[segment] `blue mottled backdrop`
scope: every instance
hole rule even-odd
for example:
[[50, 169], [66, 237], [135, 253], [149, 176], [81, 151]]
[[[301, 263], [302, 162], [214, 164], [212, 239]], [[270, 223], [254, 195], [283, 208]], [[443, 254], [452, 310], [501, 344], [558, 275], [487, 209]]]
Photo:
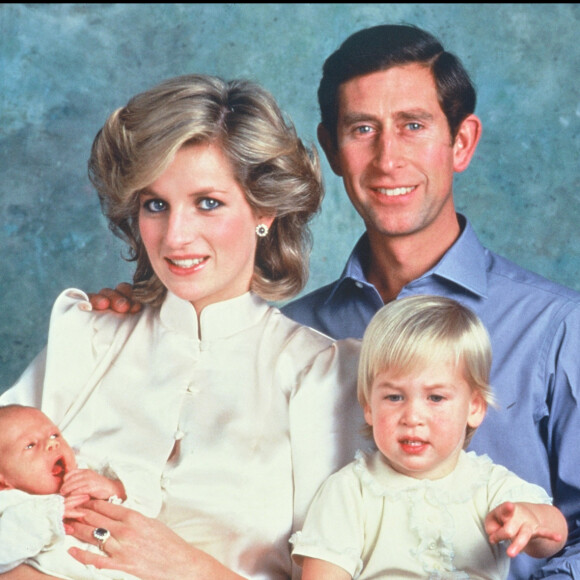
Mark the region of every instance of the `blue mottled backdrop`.
[[[360, 28], [382, 23], [412, 23], [430, 30], [463, 59], [479, 90], [477, 112], [484, 122], [484, 134], [470, 169], [456, 177], [455, 196], [459, 209], [467, 213], [485, 244], [522, 265], [580, 291], [579, 171], [580, 132], [580, 6], [574, 4], [359, 4], [0, 4], [0, 390], [11, 384], [45, 342], [50, 306], [60, 290], [72, 286], [94, 291], [130, 279], [131, 269], [120, 257], [122, 247], [109, 233], [86, 175], [86, 162], [93, 137], [111, 111], [133, 95], [166, 78], [193, 72], [254, 79], [270, 90], [293, 119], [301, 136], [314, 143], [318, 117], [316, 91], [323, 61], [348, 35]], [[364, 226], [325, 161], [326, 199], [313, 227], [315, 243], [311, 263], [309, 290], [335, 278]]]

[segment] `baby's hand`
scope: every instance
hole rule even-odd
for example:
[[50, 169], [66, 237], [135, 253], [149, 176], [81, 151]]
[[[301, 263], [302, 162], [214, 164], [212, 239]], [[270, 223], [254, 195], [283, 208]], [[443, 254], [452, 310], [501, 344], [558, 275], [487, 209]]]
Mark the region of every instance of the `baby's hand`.
[[126, 499], [124, 487], [120, 481], [116, 480], [112, 480], [89, 469], [75, 469], [66, 474], [60, 490], [61, 495], [65, 496], [78, 495], [80, 494], [87, 495], [94, 499], [100, 499], [107, 500], [112, 497], [115, 496], [122, 500]]
[[70, 496], [64, 498], [64, 519], [82, 519], [85, 512], [82, 510], [76, 510], [77, 507], [83, 504], [87, 501], [91, 499], [88, 494], [84, 494], [80, 495], [76, 495]]
[[554, 532], [541, 524], [540, 520], [528, 504], [505, 502], [490, 512], [485, 520], [485, 529], [491, 544], [496, 544], [505, 540], [512, 541], [507, 550], [508, 556], [514, 557], [524, 550], [532, 540], [541, 539], [557, 542], [562, 541], [562, 535]]

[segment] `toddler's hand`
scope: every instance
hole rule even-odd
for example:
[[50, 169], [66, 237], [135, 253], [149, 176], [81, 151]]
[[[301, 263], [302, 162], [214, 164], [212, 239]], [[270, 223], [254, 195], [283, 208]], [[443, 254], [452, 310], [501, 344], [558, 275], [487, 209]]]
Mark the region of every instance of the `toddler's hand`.
[[556, 533], [543, 526], [536, 515], [524, 503], [517, 503], [505, 502], [490, 512], [485, 520], [485, 529], [491, 544], [496, 544], [505, 540], [512, 541], [507, 550], [508, 556], [514, 557], [524, 550], [532, 540], [539, 539], [550, 540], [559, 543], [562, 539], [561, 534]]

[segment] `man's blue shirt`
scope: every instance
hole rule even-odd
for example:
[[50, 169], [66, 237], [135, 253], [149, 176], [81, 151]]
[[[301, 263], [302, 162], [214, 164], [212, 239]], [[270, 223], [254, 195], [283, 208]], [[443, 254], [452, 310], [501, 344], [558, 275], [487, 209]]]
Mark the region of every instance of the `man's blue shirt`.
[[[490, 334], [493, 352], [491, 383], [498, 405], [497, 409], [490, 408], [484, 421], [475, 434], [470, 449], [487, 454], [496, 462], [507, 467], [522, 477], [545, 488], [566, 516], [570, 535], [564, 552], [548, 561], [519, 556], [511, 566], [510, 579], [539, 578], [580, 578], [580, 294], [524, 269], [483, 247], [469, 223], [463, 216], [458, 216], [462, 225], [461, 236], [433, 268], [404, 287], [397, 298], [419, 294], [443, 295], [459, 301], [478, 314]], [[284, 313], [295, 320], [336, 338], [354, 337], [361, 338], [371, 318], [384, 302], [363, 272], [370, 253], [366, 234], [358, 241], [339, 280], [284, 306]]]

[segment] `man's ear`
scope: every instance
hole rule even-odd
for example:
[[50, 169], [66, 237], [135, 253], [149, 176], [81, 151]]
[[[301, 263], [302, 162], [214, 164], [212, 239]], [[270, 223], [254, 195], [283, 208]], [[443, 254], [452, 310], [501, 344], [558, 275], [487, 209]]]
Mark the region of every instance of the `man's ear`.
[[458, 131], [453, 144], [454, 164], [454, 172], [462, 172], [467, 168], [475, 152], [479, 140], [481, 136], [482, 126], [480, 119], [476, 115], [472, 114], [467, 117], [461, 124]]
[[342, 172], [338, 161], [337, 148], [332, 137], [326, 127], [321, 122], [317, 129], [317, 134], [318, 140], [334, 173], [342, 178]]

